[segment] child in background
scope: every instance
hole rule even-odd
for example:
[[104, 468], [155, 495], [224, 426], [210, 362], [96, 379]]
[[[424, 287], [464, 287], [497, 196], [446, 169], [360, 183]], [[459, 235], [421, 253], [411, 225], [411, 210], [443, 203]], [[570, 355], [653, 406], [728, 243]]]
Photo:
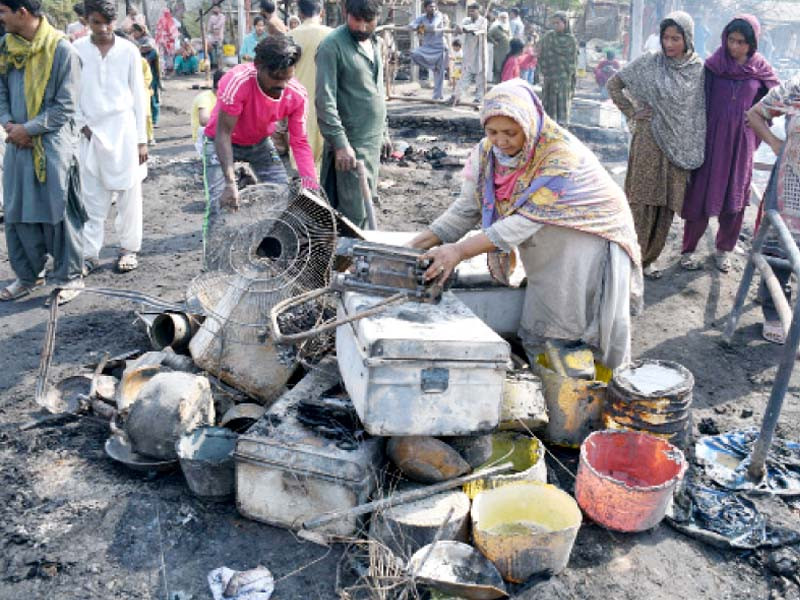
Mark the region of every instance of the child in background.
[[599, 62], [594, 71], [595, 79], [599, 89], [601, 96], [604, 100], [610, 98], [606, 86], [609, 79], [620, 70], [621, 66], [616, 59], [616, 52], [610, 49], [606, 51], [606, 58]]
[[217, 69], [213, 75], [213, 79], [212, 90], [205, 90], [196, 95], [193, 101], [191, 109], [191, 127], [192, 137], [199, 157], [202, 159], [203, 155], [203, 147], [205, 140], [204, 129], [210, 119], [211, 113], [216, 103], [216, 98], [219, 82], [224, 74], [223, 70]]
[[462, 76], [463, 60], [463, 53], [461, 41], [456, 38], [452, 43], [452, 49], [450, 55], [450, 63], [449, 68], [451, 89], [455, 90], [458, 83]]
[[521, 40], [515, 38], [510, 41], [510, 49], [503, 64], [501, 81], [506, 81], [510, 79], [519, 78], [524, 70], [535, 68], [537, 60], [530, 46], [525, 46]]
[[155, 144], [154, 133], [153, 129], [157, 125], [160, 112], [161, 71], [160, 64], [160, 58], [158, 52], [155, 48], [155, 43], [151, 37], [144, 35], [136, 38], [136, 31], [137, 25], [133, 25], [134, 37], [141, 53], [142, 57], [146, 60], [149, 65], [152, 78], [149, 92], [150, 106], [147, 130], [149, 144]]
[[289, 17], [288, 24], [289, 30], [292, 30], [300, 26], [301, 22], [300, 18], [296, 15], [292, 15]]

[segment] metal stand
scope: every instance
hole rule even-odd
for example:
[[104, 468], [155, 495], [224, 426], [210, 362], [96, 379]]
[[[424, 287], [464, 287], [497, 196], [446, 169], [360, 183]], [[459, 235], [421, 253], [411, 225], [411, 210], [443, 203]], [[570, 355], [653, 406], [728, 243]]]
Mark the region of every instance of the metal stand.
[[[800, 279], [800, 252], [790, 232], [777, 210], [770, 209], [765, 211], [758, 233], [754, 241], [747, 266], [735, 299], [735, 303], [727, 323], [723, 338], [726, 343], [730, 343], [740, 317], [752, 281], [757, 268], [764, 281], [777, 310], [785, 336], [785, 343], [782, 356], [763, 419], [759, 436], [751, 455], [747, 475], [752, 481], [760, 481], [765, 475], [765, 461], [770, 447], [794, 366], [800, 341], [800, 297], [796, 300], [792, 311], [781, 286], [773, 271], [772, 265], [790, 269]], [[762, 254], [761, 250], [770, 230], [776, 231], [780, 245], [789, 258], [784, 260]]]

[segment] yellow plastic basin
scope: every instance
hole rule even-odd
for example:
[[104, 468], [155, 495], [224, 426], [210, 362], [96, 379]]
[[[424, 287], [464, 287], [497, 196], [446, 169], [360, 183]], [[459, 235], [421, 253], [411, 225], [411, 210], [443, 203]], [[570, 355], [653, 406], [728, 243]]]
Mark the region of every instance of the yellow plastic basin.
[[471, 513], [475, 546], [494, 564], [505, 580], [520, 584], [535, 574], [558, 574], [566, 568], [574, 542], [582, 521], [582, 514], [576, 502], [571, 496], [554, 486], [541, 483], [518, 483], [481, 492], [474, 499]]

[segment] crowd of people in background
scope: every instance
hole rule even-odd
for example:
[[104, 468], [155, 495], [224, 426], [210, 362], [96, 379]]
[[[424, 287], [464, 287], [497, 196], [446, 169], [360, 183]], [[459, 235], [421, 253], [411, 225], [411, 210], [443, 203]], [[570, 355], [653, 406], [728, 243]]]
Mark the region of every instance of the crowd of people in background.
[[[431, 251], [434, 266], [448, 272], [462, 258], [496, 248], [524, 247], [541, 225], [556, 225], [568, 218], [579, 236], [569, 241], [559, 229], [544, 228], [538, 237], [550, 235], [562, 262], [578, 246], [607, 262], [600, 240], [612, 241], [615, 270], [579, 285], [617, 286], [627, 296], [637, 287], [634, 275], [661, 276], [657, 263], [676, 213], [684, 220], [681, 266], [691, 271], [705, 266], [696, 249], [712, 217], [719, 221], [713, 265], [728, 273], [749, 200], [754, 151], [761, 139], [779, 155], [764, 201], [778, 210], [800, 240], [800, 79], [781, 82], [760, 47], [764, 35], [754, 15], [737, 15], [723, 28], [719, 45], [709, 53], [711, 29], [680, 10], [665, 17], [639, 57], [625, 65], [610, 47], [592, 71], [598, 97], [614, 103], [626, 118], [632, 134], [623, 198], [587, 151], [567, 131], [575, 88], [587, 68], [586, 43], [578, 44], [567, 13], [553, 13], [540, 40], [515, 9], [487, 12], [477, 3], [468, 4], [465, 19], [453, 25], [434, 0], [423, 0], [423, 13], [376, 36], [381, 0], [344, 0], [344, 24], [334, 30], [323, 24], [321, 0], [297, 0], [297, 15], [280, 20], [273, 0], [262, 0], [239, 49], [227, 44], [231, 24], [221, 2], [213, 3], [205, 16], [200, 46], [169, 8], [163, 10], [151, 35], [147, 21], [132, 5], [120, 21], [113, 0], [86, 0], [74, 6], [75, 19], [60, 33], [49, 23], [38, 0], [0, 0], [0, 20], [8, 32], [0, 45], [0, 119], [6, 137], [3, 182], [7, 252], [17, 280], [0, 291], [0, 300], [16, 300], [43, 285], [46, 256], [54, 257], [53, 280], [64, 288], [58, 301], [70, 301], [99, 263], [110, 206], [116, 204], [115, 230], [121, 248], [114, 264], [121, 273], [137, 268], [142, 241], [142, 181], [147, 175], [148, 146], [154, 144], [164, 78], [211, 70], [211, 88], [199, 92], [191, 107], [191, 135], [202, 163], [206, 201], [204, 240], [221, 210], [239, 205], [235, 162], [248, 162], [258, 181], [286, 185], [289, 178], [278, 149], [288, 147], [304, 188], [323, 189], [328, 200], [359, 227], [368, 222], [358, 172], [366, 173], [368, 190], [376, 200], [380, 160], [393, 151], [387, 125], [385, 68], [396, 49], [389, 31], [406, 30], [419, 41], [410, 61], [433, 80], [433, 100], [444, 102], [445, 80], [453, 91], [448, 102], [457, 105], [472, 88], [488, 138], [469, 157], [460, 201], [415, 242], [423, 249], [455, 240], [482, 215], [488, 237], [466, 248]], [[617, 321], [616, 340], [600, 340], [615, 363], [627, 354], [629, 304], [620, 295], [608, 309]], [[784, 332], [768, 294], [762, 293], [765, 339], [782, 344]], [[551, 277], [535, 257], [524, 254], [530, 281]], [[519, 196], [514, 209], [528, 219], [514, 222], [496, 211]], [[769, 128], [770, 119], [787, 117], [785, 144]], [[586, 201], [613, 218], [603, 225], [592, 224]], [[535, 158], [541, 134], [552, 152], [545, 167]], [[561, 301], [541, 292], [538, 302], [556, 307]], [[545, 220], [538, 202], [554, 203]], [[790, 272], [776, 267], [778, 278], [785, 283]], [[523, 200], [534, 187], [539, 201]], [[772, 242], [769, 252], [782, 257], [779, 246]], [[541, 83], [541, 103], [531, 84]], [[220, 257], [205, 256], [207, 269]]]

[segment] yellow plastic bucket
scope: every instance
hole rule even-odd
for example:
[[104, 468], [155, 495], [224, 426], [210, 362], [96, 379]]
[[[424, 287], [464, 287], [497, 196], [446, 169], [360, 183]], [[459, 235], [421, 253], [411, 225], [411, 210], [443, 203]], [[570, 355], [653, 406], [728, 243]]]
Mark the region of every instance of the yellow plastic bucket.
[[475, 545], [496, 567], [506, 581], [521, 583], [536, 574], [558, 574], [566, 568], [574, 542], [582, 521], [582, 514], [575, 500], [570, 495], [551, 485], [540, 483], [519, 483], [481, 492], [474, 499], [471, 512]]

